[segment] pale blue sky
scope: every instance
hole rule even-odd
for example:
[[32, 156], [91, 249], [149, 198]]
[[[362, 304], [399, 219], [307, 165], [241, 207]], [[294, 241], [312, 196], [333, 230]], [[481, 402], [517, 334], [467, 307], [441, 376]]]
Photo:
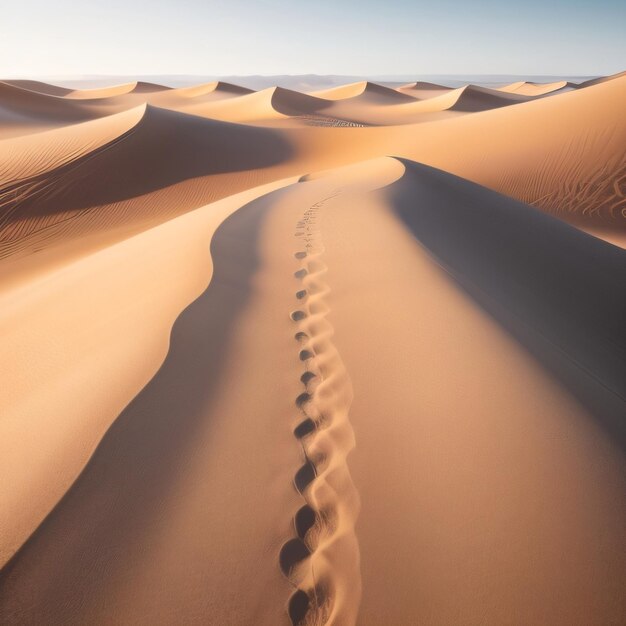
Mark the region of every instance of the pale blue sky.
[[200, 74], [205, 75], [292, 74], [308, 73], [365, 75], [398, 74], [553, 74], [588, 75], [612, 73], [626, 69], [626, 3], [622, 0], [553, 0], [516, 2], [489, 0], [473, 3], [460, 0], [342, 0], [320, 0], [314, 3], [291, 0], [97, 0], [2, 0], [0, 11], [0, 76], [84, 75], [89, 74]]

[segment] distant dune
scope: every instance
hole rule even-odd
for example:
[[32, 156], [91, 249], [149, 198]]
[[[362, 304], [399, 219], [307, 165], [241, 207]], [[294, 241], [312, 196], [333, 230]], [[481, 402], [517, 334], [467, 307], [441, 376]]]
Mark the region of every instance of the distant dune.
[[188, 97], [192, 98], [209, 94], [216, 95], [222, 95], [226, 97], [251, 93], [253, 90], [229, 83], [220, 81], [215, 81], [209, 83], [188, 87], [179, 88], [175, 90], [176, 93]]
[[329, 100], [336, 100], [353, 99], [366, 100], [372, 103], [380, 104], [406, 102], [410, 101], [409, 97], [395, 90], [370, 82], [365, 81], [348, 85], [315, 92], [312, 95]]
[[13, 86], [43, 94], [57, 96], [65, 96], [73, 92], [73, 90], [39, 81], [33, 80], [6, 80], [5, 83]]
[[135, 92], [138, 93], [142, 93], [142, 90], [138, 88], [139, 83], [130, 83], [98, 89], [78, 90], [73, 90], [63, 96], [69, 99], [74, 99], [87, 100], [92, 99], [109, 98]]
[[[268, 87], [264, 76], [239, 86], [235, 79], [180, 86], [134, 79], [77, 90], [27, 79], [0, 82], [0, 539], [0, 624], [252, 624], [263, 626], [456, 624], [539, 624], [600, 626], [625, 623], [626, 413], [626, 75], [587, 80], [521, 80], [503, 85], [353, 80], [319, 89], [320, 77], [284, 77]], [[291, 89], [296, 78], [311, 88]]]
[[566, 81], [560, 81], [552, 83], [547, 83], [541, 84], [530, 82], [520, 81], [499, 88], [500, 91], [525, 95], [534, 96], [547, 94], [574, 87], [574, 85]]
[[0, 137], [18, 135], [27, 132], [41, 130], [63, 124], [74, 123], [97, 117], [98, 113], [85, 108], [76, 103], [66, 101], [61, 95], [50, 95], [6, 83], [0, 82]]

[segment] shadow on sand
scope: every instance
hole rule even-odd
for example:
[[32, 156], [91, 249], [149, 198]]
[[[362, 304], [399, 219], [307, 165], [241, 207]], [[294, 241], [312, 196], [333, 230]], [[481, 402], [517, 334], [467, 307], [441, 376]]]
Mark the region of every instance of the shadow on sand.
[[416, 238], [468, 293], [559, 379], [602, 424], [622, 448], [626, 447], [626, 289], [626, 253], [614, 246], [580, 231], [531, 207], [466, 180], [422, 164], [400, 159], [406, 167], [405, 176], [390, 190], [394, 207]]

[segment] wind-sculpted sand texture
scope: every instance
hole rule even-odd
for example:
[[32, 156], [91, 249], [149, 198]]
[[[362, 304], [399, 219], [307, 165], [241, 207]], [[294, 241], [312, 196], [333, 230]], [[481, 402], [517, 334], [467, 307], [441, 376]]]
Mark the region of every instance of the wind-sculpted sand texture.
[[395, 89], [365, 81], [307, 94], [279, 87], [255, 91], [220, 81], [176, 88], [141, 81], [81, 91], [27, 80], [0, 82], [0, 542], [0, 624], [249, 624], [275, 626], [458, 624], [616, 624], [625, 622], [626, 529], [626, 291], [626, 77], [619, 75], [578, 84], [518, 82], [496, 88], [410, 83]]

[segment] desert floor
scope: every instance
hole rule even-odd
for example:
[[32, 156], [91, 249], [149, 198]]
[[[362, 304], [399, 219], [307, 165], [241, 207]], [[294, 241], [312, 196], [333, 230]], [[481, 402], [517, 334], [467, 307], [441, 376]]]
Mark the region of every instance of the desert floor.
[[626, 623], [626, 115], [626, 75], [582, 82], [516, 83], [495, 88], [414, 83], [395, 88], [364, 82], [306, 94], [278, 87], [257, 92], [220, 82], [177, 89], [141, 82], [91, 90], [72, 90], [30, 80], [0, 83], [0, 624], [431, 625], [605, 625]]

